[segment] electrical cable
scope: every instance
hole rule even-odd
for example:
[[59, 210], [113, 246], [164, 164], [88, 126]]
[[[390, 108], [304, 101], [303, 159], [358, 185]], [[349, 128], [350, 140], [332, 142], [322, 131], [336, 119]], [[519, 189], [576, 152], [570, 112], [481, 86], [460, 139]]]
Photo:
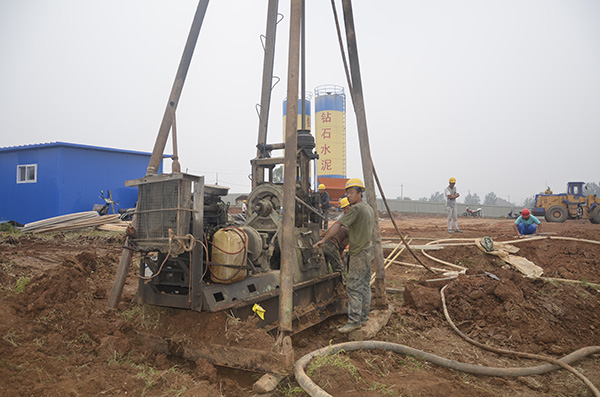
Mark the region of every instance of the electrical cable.
[[[145, 276], [139, 275], [138, 278], [145, 280], [150, 280], [155, 278], [161, 273], [164, 266], [171, 255], [172, 249], [172, 244], [173, 240], [177, 241], [179, 247], [185, 251], [190, 252], [195, 248], [196, 241], [193, 235], [189, 234], [183, 237], [179, 237], [175, 235], [172, 229], [168, 229], [169, 235], [169, 248], [167, 254], [161, 264], [157, 272], [152, 274], [151, 276]], [[184, 242], [187, 240], [189, 241], [188, 243]]]
[[[392, 214], [386, 198], [372, 159], [371, 160], [372, 170], [375, 181], [382, 197], [382, 199], [396, 232], [406, 247], [407, 249], [417, 262], [430, 272], [436, 274], [436, 272], [424, 263], [421, 260], [410, 247], [406, 242], [404, 237], [398, 227]], [[335, 1], [331, 0], [332, 9], [337, 32], [340, 49], [347, 81], [349, 88], [351, 98], [354, 103], [354, 90], [353, 90], [351, 78], [342, 38]]]

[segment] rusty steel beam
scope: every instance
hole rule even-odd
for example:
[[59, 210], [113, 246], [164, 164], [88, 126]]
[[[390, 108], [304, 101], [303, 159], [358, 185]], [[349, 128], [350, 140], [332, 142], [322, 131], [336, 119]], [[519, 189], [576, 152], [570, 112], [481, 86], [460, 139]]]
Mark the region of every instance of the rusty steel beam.
[[351, 0], [342, 0], [348, 52], [352, 82], [352, 98], [356, 116], [360, 147], [362, 166], [366, 191], [366, 201], [373, 208], [375, 221], [373, 232], [375, 280], [375, 297], [374, 302], [376, 307], [387, 307], [385, 287], [385, 271], [378, 217], [372, 159], [370, 149], [366, 116], [359, 61], [356, 37]]
[[297, 141], [298, 86], [299, 82], [299, 56], [301, 12], [302, 0], [291, 0], [288, 66], [287, 109], [285, 140], [283, 201], [281, 254], [280, 279], [279, 329], [282, 334], [292, 332], [293, 267], [295, 250], [294, 236], [295, 216]]
[[160, 165], [173, 120], [173, 114], [177, 108], [178, 104], [199, 34], [208, 5], [209, 0], [200, 0], [192, 23], [172, 88], [159, 130], [146, 173], [146, 175], [156, 175]]
[[132, 251], [129, 245], [130, 240], [129, 237], [126, 237], [122, 253], [113, 285], [108, 299], [107, 308], [110, 309], [116, 309], [120, 300], [127, 276], [132, 259]]
[[270, 106], [272, 86], [275, 52], [275, 48], [278, 5], [278, 0], [269, 0], [267, 12], [267, 17], [264, 53], [262, 84], [260, 108], [259, 121], [258, 142], [257, 157], [261, 157], [262, 153], [260, 146], [266, 145], [268, 126], [268, 122]]
[[301, 50], [300, 63], [301, 61], [300, 67], [301, 105], [301, 130], [306, 130], [306, 114], [305, 93], [306, 69], [305, 65], [306, 61], [305, 48], [305, 32], [306, 28], [305, 19], [305, 0], [302, 0], [301, 5], [301, 25], [300, 29], [301, 33], [300, 44], [300, 52]]
[[172, 132], [172, 146], [173, 150], [172, 163], [172, 172], [181, 172], [181, 167], [179, 162], [178, 151], [177, 137], [176, 118], [175, 109], [173, 109], [172, 122], [172, 126], [171, 130]]

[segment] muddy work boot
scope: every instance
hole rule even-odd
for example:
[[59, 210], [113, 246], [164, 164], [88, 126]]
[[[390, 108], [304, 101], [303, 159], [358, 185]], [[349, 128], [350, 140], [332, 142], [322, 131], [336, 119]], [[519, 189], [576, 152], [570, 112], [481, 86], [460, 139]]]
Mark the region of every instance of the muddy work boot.
[[349, 333], [361, 327], [361, 323], [347, 323], [347, 324], [340, 328], [338, 328], [338, 332], [342, 333], [344, 334]]

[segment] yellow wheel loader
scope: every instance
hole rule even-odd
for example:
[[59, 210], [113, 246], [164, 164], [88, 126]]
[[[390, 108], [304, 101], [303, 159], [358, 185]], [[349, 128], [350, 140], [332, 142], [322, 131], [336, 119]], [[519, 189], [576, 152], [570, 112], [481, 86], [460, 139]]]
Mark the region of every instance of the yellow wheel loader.
[[547, 222], [563, 222], [569, 219], [589, 219], [591, 223], [600, 224], [600, 198], [594, 194], [584, 195], [583, 192], [584, 182], [569, 182], [567, 188], [567, 193], [553, 194], [537, 194], [535, 198], [535, 204], [532, 210], [533, 215], [538, 216], [544, 216]]

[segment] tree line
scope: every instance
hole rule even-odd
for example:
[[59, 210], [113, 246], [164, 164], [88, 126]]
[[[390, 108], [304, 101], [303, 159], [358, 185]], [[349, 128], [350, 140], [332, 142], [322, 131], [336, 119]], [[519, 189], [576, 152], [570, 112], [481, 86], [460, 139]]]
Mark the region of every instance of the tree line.
[[[482, 203], [480, 196], [476, 193], [471, 193], [470, 190], [464, 198], [464, 204], [471, 205], [506, 205], [507, 201], [500, 198], [492, 191], [486, 194]], [[589, 182], [584, 185], [583, 195], [595, 194], [600, 197], [600, 183]], [[438, 191], [430, 195], [430, 198], [422, 197], [418, 199], [418, 201], [433, 202], [445, 202], [446, 198], [443, 192]], [[534, 194], [524, 199], [523, 203], [523, 207], [530, 208], [534, 206], [535, 202], [535, 194]], [[404, 197], [404, 200], [412, 200], [408, 197]], [[553, 192], [557, 194], [561, 192]], [[538, 193], [544, 193], [543, 191]]]

